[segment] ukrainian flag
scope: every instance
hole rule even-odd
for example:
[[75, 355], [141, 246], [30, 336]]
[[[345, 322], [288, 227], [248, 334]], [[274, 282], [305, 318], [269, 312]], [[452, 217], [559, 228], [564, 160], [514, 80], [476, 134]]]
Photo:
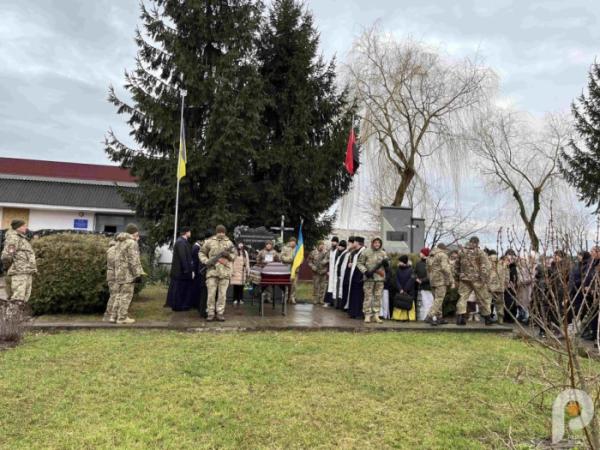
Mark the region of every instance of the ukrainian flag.
[[186, 176], [186, 170], [187, 154], [185, 140], [185, 134], [183, 118], [181, 124], [180, 139], [179, 156], [177, 170], [177, 179], [178, 181], [182, 178]]
[[296, 274], [298, 269], [302, 264], [304, 260], [304, 245], [302, 231], [302, 225], [301, 223], [299, 231], [298, 244], [295, 252], [291, 270], [291, 278], [292, 280], [296, 278]]

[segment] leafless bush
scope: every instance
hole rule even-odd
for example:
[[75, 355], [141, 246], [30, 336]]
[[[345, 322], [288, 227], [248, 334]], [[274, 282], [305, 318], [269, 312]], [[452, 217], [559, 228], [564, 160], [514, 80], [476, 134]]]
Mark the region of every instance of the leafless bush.
[[24, 309], [22, 303], [13, 301], [0, 300], [0, 342], [19, 342], [23, 333], [23, 327]]
[[[514, 230], [502, 230], [498, 236], [498, 251], [503, 254], [516, 269], [517, 279], [510, 282], [507, 291], [518, 306], [520, 315], [506, 309], [515, 322], [521, 335], [536, 349], [540, 350], [546, 363], [541, 365], [537, 382], [543, 386], [542, 398], [546, 395], [555, 395], [568, 388], [584, 390], [593, 399], [595, 410], [600, 410], [600, 376], [594, 371], [589, 356], [596, 356], [600, 350], [600, 341], [597, 324], [600, 301], [600, 247], [594, 246], [589, 253], [580, 248], [573, 248], [573, 244], [579, 241], [563, 229], [559, 231], [552, 225], [552, 218], [538, 252], [529, 251], [527, 234], [520, 235]], [[600, 422], [597, 413], [596, 418], [584, 429], [587, 445], [593, 449], [600, 449]], [[583, 339], [584, 335], [595, 329], [595, 348]]]

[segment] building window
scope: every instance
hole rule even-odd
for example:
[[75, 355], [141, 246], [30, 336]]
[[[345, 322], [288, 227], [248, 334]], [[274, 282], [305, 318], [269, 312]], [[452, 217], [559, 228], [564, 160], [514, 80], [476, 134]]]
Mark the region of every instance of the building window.
[[113, 225], [105, 225], [104, 228], [104, 232], [107, 233], [116, 233], [117, 231], [117, 227]]
[[403, 231], [387, 231], [386, 236], [386, 240], [389, 241], [401, 241], [406, 242], [407, 240], [407, 232]]

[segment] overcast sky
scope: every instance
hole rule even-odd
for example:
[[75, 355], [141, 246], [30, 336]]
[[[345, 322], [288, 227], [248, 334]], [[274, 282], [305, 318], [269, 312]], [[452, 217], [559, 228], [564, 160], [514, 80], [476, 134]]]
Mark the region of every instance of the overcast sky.
[[[139, 13], [138, 0], [0, 0], [0, 156], [100, 163], [107, 163], [102, 143], [106, 130], [111, 127], [122, 137], [129, 131], [106, 98], [108, 85], [122, 86], [124, 69], [133, 67], [136, 50], [133, 39]], [[448, 0], [425, 1], [421, 0], [315, 0], [306, 2], [314, 14], [321, 37], [321, 49], [328, 58], [336, 54], [340, 61], [346, 56], [353, 37], [376, 20], [381, 19], [383, 27], [401, 37], [407, 35], [440, 45], [452, 54], [470, 55], [477, 51], [501, 75], [502, 94], [518, 107], [537, 114], [568, 108], [571, 101], [584, 87], [589, 66], [600, 52], [600, 10], [596, 0], [538, 1], [490, 0], [486, 1]]]

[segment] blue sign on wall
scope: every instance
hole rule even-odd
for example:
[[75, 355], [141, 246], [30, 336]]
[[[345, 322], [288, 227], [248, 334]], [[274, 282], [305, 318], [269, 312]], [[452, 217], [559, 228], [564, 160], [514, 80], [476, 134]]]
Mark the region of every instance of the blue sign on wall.
[[74, 228], [77, 229], [87, 229], [88, 227], [88, 219], [74, 219]]

